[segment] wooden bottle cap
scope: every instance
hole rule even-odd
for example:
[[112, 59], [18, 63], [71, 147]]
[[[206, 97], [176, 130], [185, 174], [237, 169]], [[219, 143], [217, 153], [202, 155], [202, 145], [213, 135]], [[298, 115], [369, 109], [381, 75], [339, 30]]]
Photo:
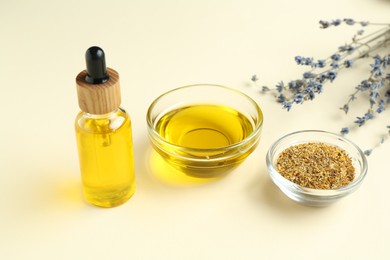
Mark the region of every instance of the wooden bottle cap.
[[93, 114], [105, 114], [111, 112], [120, 106], [121, 102], [120, 86], [119, 81], [119, 74], [114, 70], [110, 68], [107, 68], [107, 72], [109, 76], [109, 80], [101, 84], [91, 84], [85, 81], [85, 77], [87, 76], [87, 71], [85, 70], [79, 73], [76, 78], [76, 82], [78, 97], [78, 101], [80, 109], [85, 112]]

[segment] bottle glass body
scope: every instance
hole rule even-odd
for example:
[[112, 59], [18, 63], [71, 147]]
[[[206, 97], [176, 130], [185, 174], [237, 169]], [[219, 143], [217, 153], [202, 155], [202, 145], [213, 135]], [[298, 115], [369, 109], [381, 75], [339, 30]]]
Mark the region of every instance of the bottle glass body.
[[101, 115], [97, 115], [81, 112], [76, 116], [75, 125], [77, 141], [84, 196], [88, 202], [94, 205], [104, 207], [111, 207], [119, 205], [127, 201], [135, 193], [135, 182], [134, 169], [133, 148], [131, 122], [127, 113], [123, 109], [119, 108], [109, 113]]

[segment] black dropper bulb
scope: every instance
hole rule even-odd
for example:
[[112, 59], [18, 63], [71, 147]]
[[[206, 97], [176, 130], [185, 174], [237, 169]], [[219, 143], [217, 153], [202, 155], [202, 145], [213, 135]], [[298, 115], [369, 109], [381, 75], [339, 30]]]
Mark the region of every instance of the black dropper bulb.
[[105, 57], [104, 51], [99, 47], [95, 46], [88, 48], [85, 55], [87, 71], [87, 75], [85, 79], [88, 83], [93, 84], [100, 84], [106, 82], [109, 78], [109, 77], [106, 70]]

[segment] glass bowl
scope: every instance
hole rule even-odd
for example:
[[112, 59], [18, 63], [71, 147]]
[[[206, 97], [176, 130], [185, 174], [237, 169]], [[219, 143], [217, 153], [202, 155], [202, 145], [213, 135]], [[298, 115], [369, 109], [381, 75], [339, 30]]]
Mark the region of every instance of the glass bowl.
[[237, 90], [223, 86], [208, 84], [199, 84], [177, 88], [159, 96], [150, 106], [147, 113], [148, 134], [153, 148], [171, 165], [187, 175], [204, 178], [220, 176], [241, 163], [257, 146], [260, 136], [263, 120], [262, 111], [253, 99]]
[[[335, 202], [353, 192], [359, 187], [366, 175], [368, 167], [366, 157], [359, 147], [347, 139], [337, 134], [324, 131], [312, 130], [306, 130], [290, 133], [277, 140], [270, 148], [266, 156], [266, 162], [269, 173], [272, 180], [281, 191], [291, 199], [302, 204], [312, 206], [325, 206]], [[277, 160], [281, 152], [291, 146], [309, 142], [319, 142], [336, 146], [346, 151], [350, 158], [355, 169], [354, 179], [348, 185], [334, 189], [317, 189], [307, 188], [294, 183], [286, 179], [277, 171], [276, 166]]]

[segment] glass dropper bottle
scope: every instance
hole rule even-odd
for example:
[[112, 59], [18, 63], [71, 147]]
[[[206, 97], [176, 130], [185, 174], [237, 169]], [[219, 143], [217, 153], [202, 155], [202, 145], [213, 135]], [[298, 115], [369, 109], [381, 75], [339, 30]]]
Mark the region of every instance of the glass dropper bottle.
[[106, 68], [104, 51], [100, 47], [93, 46], [87, 50], [85, 56], [87, 69], [79, 73], [76, 79], [79, 106], [81, 110], [75, 119], [75, 125], [84, 197], [91, 204], [102, 207], [114, 207], [127, 201], [135, 193], [135, 184], [133, 150], [131, 123], [130, 118], [125, 110], [119, 107], [121, 102], [119, 78], [119, 74], [111, 68]]

